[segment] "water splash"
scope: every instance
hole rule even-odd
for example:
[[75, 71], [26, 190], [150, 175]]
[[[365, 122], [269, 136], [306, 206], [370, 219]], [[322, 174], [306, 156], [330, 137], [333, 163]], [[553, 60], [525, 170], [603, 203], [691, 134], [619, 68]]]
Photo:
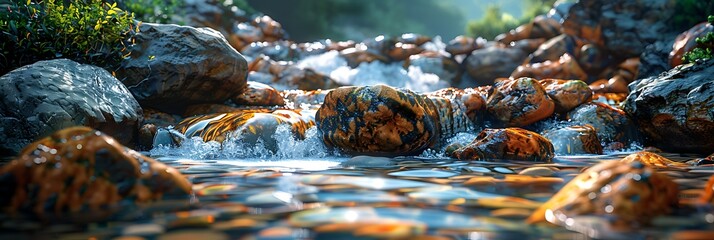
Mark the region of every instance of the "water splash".
[[405, 69], [402, 62], [385, 63], [377, 61], [369, 63], [362, 63], [356, 68], [350, 68], [347, 64], [346, 60], [339, 56], [339, 52], [331, 51], [324, 54], [308, 57], [298, 62], [297, 66], [303, 68], [311, 68], [322, 74], [328, 75], [338, 83], [344, 85], [366, 86], [368, 85], [383, 84], [395, 87], [404, 88], [419, 92], [427, 92], [449, 87], [449, 83], [441, 79], [435, 74], [423, 72], [420, 67], [412, 66]]
[[472, 142], [476, 138], [478, 134], [471, 132], [460, 132], [450, 138], [446, 139], [445, 142], [435, 149], [427, 149], [418, 156], [422, 158], [432, 159], [436, 159], [451, 158], [446, 153], [446, 147], [452, 144], [458, 143], [465, 146]]
[[328, 149], [320, 138], [316, 127], [312, 127], [306, 131], [304, 139], [298, 139], [294, 137], [289, 125], [280, 125], [272, 136], [276, 143], [273, 151], [263, 140], [259, 139], [254, 143], [243, 142], [239, 136], [231, 136], [222, 143], [213, 141], [205, 142], [200, 137], [194, 137], [186, 140], [178, 147], [158, 146], [151, 150], [150, 154], [154, 156], [171, 156], [188, 158], [193, 159], [244, 159], [275, 160], [309, 158], [341, 157], [340, 153]]

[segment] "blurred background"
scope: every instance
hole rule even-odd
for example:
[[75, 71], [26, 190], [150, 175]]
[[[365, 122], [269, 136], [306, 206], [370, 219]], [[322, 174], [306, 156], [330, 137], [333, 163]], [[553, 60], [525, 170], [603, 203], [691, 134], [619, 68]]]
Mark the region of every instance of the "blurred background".
[[329, 38], [338, 40], [370, 38], [381, 34], [394, 35], [411, 32], [432, 36], [439, 35], [444, 39], [450, 39], [459, 35], [481, 36], [490, 39], [521, 24], [532, 20], [534, 16], [545, 13], [556, 0], [407, 0], [329, 0], [234, 0], [233, 4], [239, 6], [249, 14], [257, 11], [267, 14], [282, 24], [293, 40], [300, 42]]

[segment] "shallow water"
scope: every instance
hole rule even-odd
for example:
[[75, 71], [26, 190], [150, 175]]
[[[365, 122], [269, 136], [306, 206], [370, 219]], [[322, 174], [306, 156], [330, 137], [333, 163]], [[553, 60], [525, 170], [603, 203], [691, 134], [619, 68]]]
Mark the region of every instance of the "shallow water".
[[[588, 237], [669, 239], [687, 229], [714, 230], [714, 217], [710, 209], [685, 209], [654, 220], [654, 226], [630, 232], [614, 232], [608, 229], [605, 219], [582, 217], [566, 228], [549, 224], [528, 225], [523, 221], [536, 208], [584, 168], [600, 161], [620, 159], [629, 152], [612, 152], [606, 155], [558, 156], [553, 163], [509, 162], [501, 163], [457, 160], [443, 157], [443, 150], [433, 150], [420, 156], [389, 158], [361, 156], [354, 157], [331, 154], [313, 132], [304, 140], [292, 139], [289, 133], [278, 130], [275, 136], [279, 146], [277, 152], [270, 152], [259, 145], [249, 149], [239, 143], [221, 145], [196, 141], [178, 148], [160, 148], [145, 153], [180, 170], [194, 183], [195, 198], [189, 206], [187, 200], [166, 201], [139, 208], [123, 208], [112, 220], [84, 224], [61, 218], [46, 222], [2, 216], [0, 239], [33, 238], [51, 238], [72, 239], [138, 237], [133, 239], [369, 239], [399, 238], [404, 239], [501, 239], [580, 239]], [[688, 171], [668, 170], [663, 172], [677, 179], [685, 199], [697, 197], [714, 167], [696, 167]], [[539, 167], [540, 178], [518, 174], [528, 167]], [[673, 160], [686, 161], [695, 157], [676, 154], [663, 154]], [[448, 141], [458, 141], [474, 137], [469, 134], [462, 134]]]

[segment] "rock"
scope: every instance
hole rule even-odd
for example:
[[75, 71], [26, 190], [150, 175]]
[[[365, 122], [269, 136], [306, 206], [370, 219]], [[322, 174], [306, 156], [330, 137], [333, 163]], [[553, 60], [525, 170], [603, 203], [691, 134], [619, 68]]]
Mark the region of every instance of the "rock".
[[585, 45], [586, 43], [580, 39], [565, 34], [555, 37], [548, 40], [542, 44], [531, 54], [528, 57], [525, 61], [525, 63], [539, 63], [547, 61], [557, 61], [562, 56], [567, 53], [572, 56], [579, 54], [579, 50], [581, 46]]
[[685, 163], [676, 162], [661, 156], [659, 154], [645, 151], [641, 151], [636, 153], [631, 154], [620, 160], [626, 163], [631, 163], [636, 161], [653, 168], [684, 167], [688, 167], [689, 165]]
[[606, 217], [615, 229], [638, 229], [642, 226], [649, 224], [654, 217], [671, 212], [678, 203], [678, 189], [677, 184], [664, 174], [659, 173], [650, 167], [639, 162], [605, 161], [590, 168], [576, 177], [567, 184], [547, 202], [539, 207], [527, 220], [528, 224], [547, 221], [561, 225], [566, 225], [566, 219], [572, 218], [583, 215], [594, 215]]
[[386, 55], [393, 61], [403, 61], [409, 58], [410, 56], [418, 54], [424, 51], [424, 49], [415, 44], [404, 44], [398, 41], [394, 46], [390, 47]]
[[555, 105], [555, 112], [562, 113], [569, 111], [582, 104], [591, 100], [592, 96], [592, 92], [589, 87], [585, 82], [578, 80], [545, 79], [539, 81], [544, 88], [547, 94], [553, 101]]
[[243, 93], [232, 98], [233, 102], [238, 105], [251, 106], [280, 106], [285, 105], [284, 100], [277, 90], [267, 85], [261, 83], [248, 81], [247, 88]]
[[159, 111], [155, 109], [145, 108], [143, 111], [143, 124], [152, 124], [158, 127], [165, 127], [174, 125], [178, 123], [181, 119], [181, 115], [174, 115]]
[[655, 146], [670, 152], [692, 152], [706, 154], [714, 152], [714, 123], [714, 76], [714, 60], [709, 60], [701, 63], [681, 65], [657, 77], [652, 77], [633, 82], [630, 86], [630, 93], [625, 102], [624, 109], [635, 122], [645, 137], [646, 144]]
[[253, 21], [253, 25], [258, 27], [262, 32], [268, 41], [274, 41], [279, 39], [283, 39], [287, 34], [280, 23], [274, 20], [268, 15], [264, 15], [256, 17]]
[[324, 103], [317, 112], [316, 117], [317, 127], [321, 130], [322, 138], [326, 145], [338, 148], [349, 153], [360, 153], [372, 155], [414, 155], [435, 144], [440, 137], [440, 127], [438, 115], [438, 111], [433, 103], [426, 98], [408, 90], [399, 90], [382, 85], [363, 87], [344, 87], [332, 90], [326, 95]]
[[349, 67], [353, 68], [357, 68], [361, 63], [369, 63], [374, 61], [378, 61], [387, 62], [389, 61], [388, 57], [381, 54], [381, 53], [369, 50], [364, 44], [358, 44], [354, 47], [345, 49], [340, 52], [340, 56], [344, 58], [347, 62]]
[[700, 198], [700, 203], [705, 204], [714, 204], [714, 175], [712, 175], [707, 182], [704, 188], [704, 193]]
[[479, 85], [489, 85], [493, 84], [495, 79], [501, 77], [508, 77], [525, 59], [528, 55], [528, 53], [519, 48], [508, 48], [490, 47], [488, 48], [478, 49], [472, 52], [472, 54], [464, 60], [467, 72]]
[[455, 151], [452, 156], [461, 160], [503, 161], [511, 160], [522, 161], [550, 162], [554, 155], [553, 146], [549, 140], [534, 132], [519, 128], [491, 129], [486, 128], [471, 143]]
[[510, 76], [511, 78], [530, 77], [538, 79], [556, 78], [557, 79], [569, 79], [587, 81], [588, 76], [573, 58], [573, 57], [566, 53], [567, 54], [562, 55], [558, 61], [547, 61], [539, 63], [526, 64], [518, 67]]
[[497, 41], [506, 44], [516, 41], [526, 39], [535, 39], [540, 38], [549, 39], [554, 37], [560, 35], [561, 31], [561, 25], [558, 20], [551, 18], [543, 16], [537, 16], [534, 20], [509, 31], [509, 32], [498, 35], [495, 39]]
[[598, 138], [605, 143], [618, 142], [624, 144], [628, 144], [635, 140], [637, 134], [634, 129], [633, 125], [625, 113], [621, 110], [602, 103], [584, 103], [567, 114], [570, 121], [580, 125], [590, 124], [597, 132]]
[[406, 33], [397, 38], [397, 42], [401, 42], [405, 44], [413, 44], [419, 46], [431, 41], [432, 39], [431, 37], [423, 35], [412, 33]]
[[668, 62], [669, 55], [672, 50], [673, 40], [668, 40], [664, 41], [658, 41], [654, 43], [647, 46], [644, 51], [640, 56], [641, 63], [638, 70], [638, 75], [640, 79], [659, 75], [661, 73], [671, 69], [670, 65]]
[[448, 88], [438, 90], [433, 92], [427, 93], [427, 96], [433, 100], [438, 99], [454, 99], [460, 106], [459, 106], [471, 122], [479, 126], [483, 119], [483, 114], [485, 113], [486, 105], [486, 97], [490, 88], [491, 87], [480, 87], [478, 88], [468, 88], [464, 89]]
[[474, 38], [461, 35], [456, 37], [452, 40], [447, 43], [449, 44], [445, 47], [445, 51], [454, 56], [464, 54], [469, 54], [475, 50], [479, 49], [484, 47], [486, 43], [486, 39], [480, 38], [474, 39]]
[[181, 113], [187, 105], [201, 103], [220, 103], [242, 92], [246, 86], [247, 62], [243, 57], [229, 45], [220, 33], [212, 29], [160, 24], [143, 23], [140, 29], [140, 33], [136, 35], [136, 43], [132, 49], [130, 57], [124, 60], [121, 67], [117, 71], [118, 76], [142, 105], [171, 113]]
[[644, 51], [646, 46], [659, 40], [667, 38], [668, 29], [666, 21], [674, 16], [675, 2], [670, 0], [636, 1], [579, 1], [572, 5], [562, 25], [564, 33], [584, 39], [603, 47], [614, 54], [619, 58], [637, 57]]
[[[277, 143], [274, 135], [278, 127], [282, 125], [289, 126], [291, 131], [296, 138], [304, 140], [306, 131], [314, 125], [314, 111], [308, 110], [278, 110], [272, 111], [265, 109], [244, 109], [234, 112], [203, 115], [185, 119], [174, 128], [186, 138], [199, 137], [205, 142], [214, 141], [222, 143], [226, 141], [240, 141], [244, 143], [255, 144], [261, 141], [267, 149], [273, 151], [277, 151]], [[158, 146], [157, 142], [173, 142], [169, 145], [180, 144], [175, 137], [172, 139], [155, 139], [154, 145]]]
[[714, 32], [714, 25], [707, 22], [703, 22], [682, 33], [678, 35], [674, 42], [672, 50], [669, 55], [669, 61], [671, 68], [682, 64], [683, 62], [682, 58], [686, 52], [688, 52], [697, 47], [705, 47], [707, 46], [702, 46], [696, 42], [697, 38], [706, 36], [709, 32]]
[[0, 169], [0, 202], [8, 212], [31, 212], [40, 216], [46, 213], [70, 213], [86, 211], [93, 215], [100, 211], [119, 206], [123, 203], [146, 203], [168, 197], [184, 198], [187, 204], [192, 191], [190, 182], [176, 170], [160, 162], [142, 155], [121, 145], [112, 137], [86, 127], [74, 127], [61, 130], [26, 147], [17, 158]]
[[556, 173], [553, 169], [546, 167], [531, 167], [525, 169], [518, 173], [519, 175], [523, 175], [537, 177], [548, 177], [552, 176]]
[[121, 143], [132, 145], [142, 117], [142, 110], [138, 103], [124, 85], [105, 70], [98, 67], [78, 63], [65, 59], [41, 61], [12, 71], [0, 78], [0, 88], [4, 90], [0, 97], [0, 155], [15, 155], [25, 146], [38, 138], [43, 137], [63, 128], [79, 125], [84, 125], [114, 134]]
[[583, 126], [570, 126], [557, 129], [547, 130], [543, 132], [543, 137], [549, 139], [553, 145], [555, 153], [559, 155], [595, 154], [603, 154], [603, 149], [595, 129], [589, 125], [585, 125]]
[[180, 12], [185, 14], [177, 14], [170, 17], [175, 18], [174, 23], [179, 23], [194, 27], [209, 27], [225, 34], [231, 29], [236, 22], [245, 22], [250, 20], [245, 11], [222, 4], [220, 1], [210, 0], [184, 0], [179, 4], [181, 8]]
[[640, 63], [639, 58], [631, 58], [626, 60], [621, 63], [611, 71], [604, 71], [601, 73], [601, 77], [608, 77], [610, 78], [606, 81], [603, 79], [591, 83], [590, 88], [596, 93], [629, 93], [627, 85], [636, 79], [638, 75], [638, 71]]
[[496, 83], [493, 90], [486, 103], [486, 108], [491, 115], [505, 125], [508, 126], [522, 127], [546, 118], [553, 114], [554, 110], [554, 103], [547, 95], [542, 85], [534, 79], [530, 78], [521, 78], [513, 80], [506, 80]]
[[294, 89], [311, 91], [310, 90], [330, 89], [342, 86], [329, 77], [317, 72], [309, 68], [302, 69], [294, 66], [290, 66], [278, 75], [277, 76], [277, 81], [271, 85], [278, 90], [287, 90]]
[[228, 113], [242, 111], [246, 109], [237, 107], [224, 104], [195, 104], [187, 107], [185, 113], [184, 111], [183, 116], [188, 117], [194, 116], [205, 115], [220, 113]]

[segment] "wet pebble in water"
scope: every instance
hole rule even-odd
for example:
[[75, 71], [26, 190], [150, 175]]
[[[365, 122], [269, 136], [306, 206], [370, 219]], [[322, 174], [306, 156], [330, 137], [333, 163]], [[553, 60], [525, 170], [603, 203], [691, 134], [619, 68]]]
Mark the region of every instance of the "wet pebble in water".
[[428, 178], [446, 178], [458, 175], [458, 173], [449, 171], [429, 170], [408, 170], [410, 171], [406, 171], [394, 172], [387, 174], [391, 176], [401, 177], [405, 177]]
[[554, 175], [554, 171], [550, 168], [546, 167], [530, 167], [532, 168], [527, 168], [518, 173], [521, 175], [534, 176], [545, 176], [545, 177]]

